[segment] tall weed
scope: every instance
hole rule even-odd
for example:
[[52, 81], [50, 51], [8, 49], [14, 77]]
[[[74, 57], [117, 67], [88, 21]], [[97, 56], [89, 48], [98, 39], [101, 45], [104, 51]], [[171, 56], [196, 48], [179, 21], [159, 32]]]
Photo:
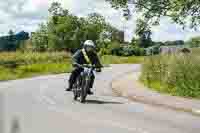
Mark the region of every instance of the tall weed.
[[193, 53], [191, 54], [182, 54], [166, 55], [162, 55], [154, 56], [146, 58], [142, 68], [142, 75], [141, 77], [142, 81], [150, 87], [156, 90], [163, 92], [169, 93], [173, 95], [176, 95], [186, 97], [191, 97], [200, 98], [200, 55], [198, 55]]

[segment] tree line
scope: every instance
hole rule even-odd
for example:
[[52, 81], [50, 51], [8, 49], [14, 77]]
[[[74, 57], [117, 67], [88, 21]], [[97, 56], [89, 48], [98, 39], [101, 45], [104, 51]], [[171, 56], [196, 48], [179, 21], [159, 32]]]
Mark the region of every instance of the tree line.
[[32, 34], [31, 39], [32, 44], [34, 49], [38, 51], [45, 51], [54, 50], [58, 51], [63, 50], [74, 52], [75, 50], [79, 49], [85, 40], [92, 40], [98, 44], [98, 48], [100, 48], [103, 42], [107, 40], [111, 41], [115, 40], [119, 42], [123, 42], [123, 32], [110, 25], [110, 24], [106, 22], [104, 17], [97, 13], [92, 13], [90, 14], [86, 17], [79, 17], [75, 16], [72, 14], [70, 14], [68, 10], [62, 8], [60, 3], [56, 2], [54, 2], [49, 9], [49, 18], [46, 24], [41, 24], [39, 28], [36, 32]]
[[[25, 50], [29, 50], [42, 52], [47, 51], [63, 51], [73, 52], [80, 48], [85, 40], [89, 39], [94, 41], [97, 45], [97, 50], [102, 54], [125, 55], [123, 56], [136, 55], [144, 55], [147, 48], [151, 47], [155, 47], [177, 45], [187, 45], [191, 47], [200, 47], [200, 37], [195, 37], [186, 42], [182, 40], [159, 42], [152, 41], [152, 37], [151, 26], [148, 22], [141, 19], [137, 20], [135, 33], [137, 36], [137, 38], [133, 38], [131, 42], [124, 42], [124, 32], [112, 26], [111, 24], [107, 23], [104, 17], [97, 13], [92, 13], [85, 17], [78, 17], [72, 14], [70, 14], [68, 10], [62, 8], [61, 4], [57, 2], [53, 2], [49, 9], [49, 15], [48, 20], [44, 23], [40, 24], [38, 29], [34, 32], [32, 32], [30, 36], [24, 31], [14, 35], [11, 29], [8, 36], [0, 38], [0, 50], [8, 51]], [[119, 4], [115, 3], [112, 3], [115, 7]], [[123, 4], [126, 5], [126, 3]]]

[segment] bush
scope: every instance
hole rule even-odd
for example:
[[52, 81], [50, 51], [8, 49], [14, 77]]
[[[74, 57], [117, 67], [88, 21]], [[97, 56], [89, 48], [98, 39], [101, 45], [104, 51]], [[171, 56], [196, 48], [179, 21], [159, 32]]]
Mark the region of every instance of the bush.
[[188, 97], [200, 98], [200, 63], [199, 65], [200, 60], [200, 56], [197, 56], [193, 54], [180, 54], [178, 55], [170, 55], [156, 56], [148, 57], [145, 61], [143, 65], [142, 72], [142, 78], [141, 76], [142, 81], [150, 87], [161, 92], [164, 92], [169, 93], [173, 95]]
[[145, 49], [143, 48], [135, 47], [134, 50], [134, 55], [139, 56], [144, 56], [145, 54]]
[[135, 52], [133, 47], [125, 47], [121, 50], [123, 50], [122, 55], [125, 56], [130, 56], [134, 55]]
[[146, 54], [149, 55], [155, 55], [160, 53], [160, 45], [156, 45], [148, 48], [146, 48]]
[[113, 48], [111, 51], [111, 53], [112, 55], [121, 56], [123, 55], [123, 51], [124, 52], [122, 47], [118, 47], [120, 48]]
[[112, 50], [111, 54], [113, 55], [120, 56], [134, 56], [132, 55], [139, 56], [144, 56], [145, 54], [145, 49], [144, 48], [132, 47], [128, 46], [126, 47], [121, 47], [113, 49]]

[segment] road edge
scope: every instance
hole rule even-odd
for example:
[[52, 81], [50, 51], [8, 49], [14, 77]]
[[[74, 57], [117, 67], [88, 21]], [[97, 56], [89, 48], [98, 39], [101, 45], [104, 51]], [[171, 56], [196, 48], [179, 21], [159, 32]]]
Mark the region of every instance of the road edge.
[[[119, 75], [117, 78], [112, 79], [111, 86], [112, 91], [114, 96], [123, 97], [124, 97], [130, 100], [131, 101], [135, 101], [140, 103], [147, 104], [153, 106], [161, 107], [174, 110], [177, 111], [186, 112], [196, 116], [199, 116], [200, 118], [200, 109], [191, 108], [185, 107], [179, 107], [172, 104], [171, 105], [163, 103], [164, 102], [156, 101], [156, 102], [152, 100], [148, 99], [143, 98], [145, 97], [136, 96], [132, 94], [130, 94], [130, 89], [134, 89], [129, 86], [132, 84], [136, 84], [144, 86], [139, 82], [140, 81], [134, 80], [127, 81], [125, 82], [129, 84], [128, 90], [123, 84], [120, 84], [119, 86], [119, 82], [122, 82], [126, 79], [124, 78], [128, 76], [131, 74], [129, 73], [134, 74], [134, 72], [132, 71], [130, 72], [130, 71]], [[161, 94], [157, 92], [160, 95], [164, 95], [162, 94]], [[117, 86], [115, 85], [116, 83], [118, 84]], [[175, 97], [173, 96], [172, 96], [170, 97]]]

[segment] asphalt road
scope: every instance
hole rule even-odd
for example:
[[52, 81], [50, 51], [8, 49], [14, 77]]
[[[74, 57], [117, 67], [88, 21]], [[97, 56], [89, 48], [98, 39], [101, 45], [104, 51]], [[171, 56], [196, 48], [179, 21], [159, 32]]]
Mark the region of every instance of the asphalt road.
[[[69, 75], [65, 74], [45, 76], [28, 79], [25, 79], [0, 83], [0, 96], [3, 102], [4, 108], [0, 110], [2, 116], [5, 118], [3, 122], [5, 126], [4, 131], [0, 131], [7, 133], [80, 133], [78, 132], [87, 133], [170, 133], [200, 133], [200, 117], [194, 116], [188, 113], [173, 111], [173, 110], [161, 108], [130, 101], [124, 98], [116, 97], [112, 96], [112, 92], [110, 86], [111, 80], [116, 77], [120, 78], [120, 74], [130, 71], [139, 71], [140, 65], [114, 65], [110, 68], [106, 68], [101, 74], [97, 74], [94, 88], [95, 95], [89, 96], [86, 104], [82, 104], [78, 102], [73, 101], [73, 96], [71, 92], [65, 92], [64, 89], [67, 84], [67, 80]], [[2, 122], [0, 127], [2, 128]]]

